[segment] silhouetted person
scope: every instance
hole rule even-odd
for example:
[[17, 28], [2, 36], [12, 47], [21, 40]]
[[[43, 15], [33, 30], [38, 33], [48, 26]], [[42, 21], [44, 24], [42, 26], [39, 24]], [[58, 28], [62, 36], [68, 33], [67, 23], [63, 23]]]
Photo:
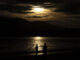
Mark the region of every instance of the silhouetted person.
[[47, 44], [45, 43], [43, 47], [43, 54], [46, 55], [47, 55]]
[[38, 45], [37, 43], [35, 48], [36, 52], [36, 55], [38, 55]]

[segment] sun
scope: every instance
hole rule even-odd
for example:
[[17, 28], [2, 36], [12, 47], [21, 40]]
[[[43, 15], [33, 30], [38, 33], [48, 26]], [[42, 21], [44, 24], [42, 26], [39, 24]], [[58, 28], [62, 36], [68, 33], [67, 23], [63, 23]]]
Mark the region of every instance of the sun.
[[36, 13], [40, 13], [45, 11], [46, 10], [42, 7], [38, 6], [33, 6], [32, 11]]
[[[46, 17], [51, 13], [51, 10], [46, 8], [44, 6], [32, 6], [30, 10], [27, 11], [32, 12], [27, 14], [27, 16], [30, 16], [30, 18], [29, 19], [33, 20], [33, 19], [38, 19], [38, 18], [41, 18], [43, 19]], [[31, 18], [32, 17], [32, 18]]]
[[44, 8], [34, 8], [33, 10], [36, 12], [43, 12], [44, 10]]

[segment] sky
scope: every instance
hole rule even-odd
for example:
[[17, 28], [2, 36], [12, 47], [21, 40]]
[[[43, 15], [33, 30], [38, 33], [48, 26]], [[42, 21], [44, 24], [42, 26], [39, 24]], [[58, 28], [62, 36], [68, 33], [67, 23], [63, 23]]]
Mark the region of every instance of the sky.
[[[0, 0], [0, 16], [10, 17], [15, 18], [21, 18], [31, 22], [36, 21], [44, 21], [50, 24], [55, 25], [62, 27], [66, 28], [64, 27], [71, 28], [80, 28], [80, 0], [12, 0], [14, 1], [8, 0]], [[33, 8], [41, 8], [44, 10], [42, 11], [38, 11], [38, 12], [33, 10], [36, 10]]]

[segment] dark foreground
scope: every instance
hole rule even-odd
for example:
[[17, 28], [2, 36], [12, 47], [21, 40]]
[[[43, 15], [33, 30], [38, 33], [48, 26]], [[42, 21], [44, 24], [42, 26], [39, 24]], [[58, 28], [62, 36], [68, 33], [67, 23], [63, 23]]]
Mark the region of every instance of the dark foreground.
[[75, 60], [80, 59], [80, 53], [76, 52], [71, 52], [73, 53], [65, 53], [55, 54], [47, 55], [43, 55], [35, 56], [37, 55], [27, 56], [19, 56], [15, 55], [14, 57], [13, 55], [7, 56], [6, 56], [1, 57], [0, 55], [0, 60], [4, 60], [2, 59], [8, 60], [6, 59], [10, 60], [8, 59], [13, 60], [70, 60], [77, 59]]

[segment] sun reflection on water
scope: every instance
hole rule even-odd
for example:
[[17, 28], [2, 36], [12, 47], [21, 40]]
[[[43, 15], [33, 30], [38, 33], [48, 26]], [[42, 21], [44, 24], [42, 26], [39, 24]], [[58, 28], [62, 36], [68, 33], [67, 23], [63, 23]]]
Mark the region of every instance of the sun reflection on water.
[[37, 44], [38, 45], [38, 49], [39, 53], [42, 53], [43, 47], [46, 42], [47, 44], [47, 41], [48, 37], [36, 36], [28, 38], [31, 40], [32, 40], [32, 45], [33, 43], [32, 48], [34, 52]]
[[36, 40], [40, 40], [44, 38], [42, 37], [38, 36], [33, 38]]
[[44, 38], [46, 37], [36, 36], [37, 37], [32, 37], [32, 38], [34, 41], [34, 49], [37, 43], [38, 47], [38, 50], [41, 51], [42, 51], [42, 48], [44, 44], [45, 39], [44, 41]]

